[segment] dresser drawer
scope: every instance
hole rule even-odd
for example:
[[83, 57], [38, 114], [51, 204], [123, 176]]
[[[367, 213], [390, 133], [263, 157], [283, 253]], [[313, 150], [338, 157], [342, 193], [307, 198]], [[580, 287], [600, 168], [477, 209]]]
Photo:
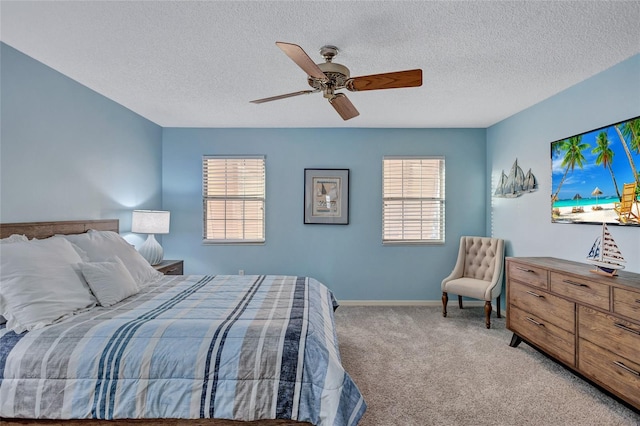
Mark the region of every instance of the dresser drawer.
[[609, 298], [609, 291], [610, 287], [607, 285], [581, 278], [555, 272], [551, 272], [550, 283], [551, 287], [551, 291], [558, 294], [574, 300], [577, 302], [597, 307], [605, 310], [609, 310], [610, 299]]
[[535, 288], [516, 282], [511, 282], [509, 289], [509, 305], [515, 306], [526, 312], [533, 312], [537, 316], [546, 322], [552, 323], [561, 328], [572, 333], [575, 331], [575, 303], [566, 300], [539, 289]]
[[580, 305], [578, 311], [578, 320], [579, 326], [578, 335], [582, 338], [590, 341], [636, 363], [640, 364], [640, 324], [633, 323], [616, 317], [610, 314], [606, 314]]
[[613, 288], [613, 312], [617, 314], [623, 315], [629, 318], [640, 322], [640, 293], [618, 288]]
[[510, 261], [508, 264], [508, 274], [510, 280], [516, 280], [539, 288], [548, 289], [548, 273], [546, 269], [525, 264]]
[[575, 366], [575, 338], [574, 334], [546, 321], [538, 316], [524, 311], [513, 305], [509, 307], [509, 329], [527, 341], [541, 348], [551, 355], [571, 366]]
[[613, 353], [601, 347], [581, 338], [578, 343], [578, 363], [579, 370], [587, 377], [593, 380], [638, 408], [640, 407], [640, 365]]

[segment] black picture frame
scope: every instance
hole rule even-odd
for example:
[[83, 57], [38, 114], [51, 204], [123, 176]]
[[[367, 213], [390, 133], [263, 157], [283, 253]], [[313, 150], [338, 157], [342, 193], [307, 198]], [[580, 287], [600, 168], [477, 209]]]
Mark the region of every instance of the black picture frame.
[[349, 225], [349, 169], [320, 169], [304, 168], [304, 224]]

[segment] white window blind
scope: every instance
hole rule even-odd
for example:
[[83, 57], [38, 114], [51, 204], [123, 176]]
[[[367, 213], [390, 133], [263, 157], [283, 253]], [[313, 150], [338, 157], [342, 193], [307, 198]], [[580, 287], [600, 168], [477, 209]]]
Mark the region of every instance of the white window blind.
[[383, 157], [383, 244], [401, 243], [406, 244], [443, 243], [445, 232], [445, 161], [443, 157]]
[[204, 221], [204, 241], [212, 243], [261, 243], [265, 241], [265, 156], [203, 156], [203, 199]]

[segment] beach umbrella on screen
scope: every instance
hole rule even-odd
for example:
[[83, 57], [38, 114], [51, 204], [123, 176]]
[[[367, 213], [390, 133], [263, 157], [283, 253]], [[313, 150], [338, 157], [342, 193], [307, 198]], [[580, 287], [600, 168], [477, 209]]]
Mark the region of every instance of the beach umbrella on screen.
[[579, 200], [583, 198], [579, 193], [576, 193], [572, 199], [575, 200], [576, 200], [576, 207], [578, 206]]
[[603, 192], [597, 187], [592, 191], [591, 195], [596, 197], [596, 207], [598, 204], [598, 196], [603, 194]]

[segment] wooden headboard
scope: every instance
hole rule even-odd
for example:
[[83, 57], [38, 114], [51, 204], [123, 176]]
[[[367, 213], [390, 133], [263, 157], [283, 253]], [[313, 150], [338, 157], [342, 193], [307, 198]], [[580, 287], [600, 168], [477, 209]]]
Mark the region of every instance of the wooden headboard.
[[43, 239], [58, 234], [78, 234], [83, 233], [90, 229], [119, 232], [119, 219], [106, 219], [104, 220], [61, 221], [43, 222], [35, 222], [13, 223], [0, 224], [0, 238], [5, 238], [13, 234], [17, 234], [26, 235], [29, 239], [34, 238]]

